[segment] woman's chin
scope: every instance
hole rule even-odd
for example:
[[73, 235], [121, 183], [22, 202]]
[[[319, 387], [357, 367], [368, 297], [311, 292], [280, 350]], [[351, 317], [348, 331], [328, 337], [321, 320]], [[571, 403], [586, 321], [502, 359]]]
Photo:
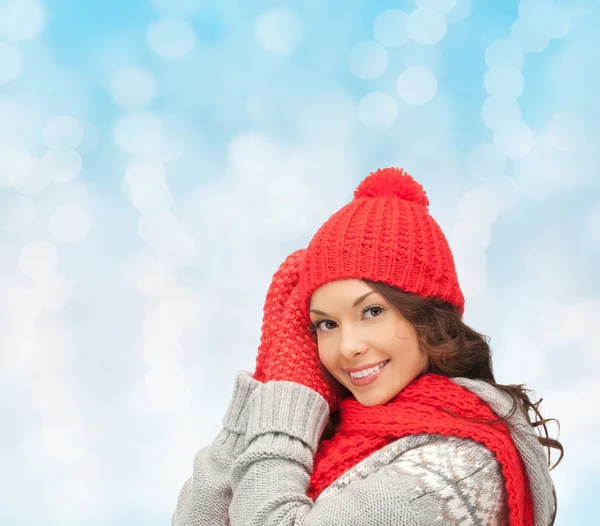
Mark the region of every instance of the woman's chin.
[[393, 398], [392, 394], [379, 391], [377, 389], [367, 392], [362, 392], [355, 389], [351, 391], [355, 398], [361, 405], [369, 407], [372, 406], [382, 405], [386, 403]]

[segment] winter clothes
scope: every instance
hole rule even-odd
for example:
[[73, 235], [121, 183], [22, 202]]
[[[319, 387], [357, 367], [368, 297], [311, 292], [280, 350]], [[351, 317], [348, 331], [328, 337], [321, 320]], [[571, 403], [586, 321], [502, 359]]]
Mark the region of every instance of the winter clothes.
[[[257, 382], [246, 371], [237, 375], [233, 397], [223, 422], [223, 429], [212, 444], [202, 449], [195, 458], [193, 475], [183, 486], [172, 522], [173, 526], [232, 525], [260, 526], [365, 525], [369, 526], [410, 525], [414, 526], [510, 524], [511, 509], [509, 503], [511, 498], [503, 469], [504, 463], [484, 444], [474, 439], [431, 432], [405, 435], [366, 457], [327, 486], [314, 501], [307, 495], [321, 435], [329, 416], [329, 409], [325, 399], [308, 387], [288, 381]], [[552, 485], [543, 451], [532, 429], [519, 410], [508, 419], [508, 430], [518, 453], [530, 491], [534, 526], [547, 526], [553, 511]], [[457, 378], [450, 381], [488, 404], [496, 415], [508, 415], [512, 404], [508, 396], [483, 381]]]
[[455, 306], [460, 313], [464, 312], [464, 297], [459, 285], [453, 257], [448, 243], [439, 225], [428, 212], [429, 201], [422, 186], [403, 170], [395, 168], [387, 168], [376, 171], [365, 178], [356, 189], [353, 200], [331, 216], [319, 229], [311, 240], [306, 250], [306, 256], [300, 270], [301, 299], [307, 312], [312, 293], [322, 285], [336, 280], [347, 279], [366, 279], [387, 284], [416, 295], [441, 299]]
[[531, 496], [521, 461], [506, 424], [498, 420], [489, 407], [475, 395], [452, 382], [448, 377], [432, 374], [426, 374], [416, 379], [385, 405], [365, 407], [352, 398], [343, 401], [341, 408], [341, 423], [335, 436], [320, 447], [316, 456], [308, 494], [314, 499], [326, 487], [359, 462], [391, 441], [409, 435], [432, 434], [470, 439], [482, 444], [494, 453], [504, 476], [511, 525], [532, 525]]
[[[465, 307], [450, 248], [438, 224], [428, 213], [429, 202], [422, 187], [402, 170], [390, 168], [371, 173], [358, 187], [352, 201], [324, 222], [306, 249], [299, 250], [286, 259], [274, 276], [265, 303], [261, 342], [254, 375], [242, 371], [237, 377], [234, 392], [220, 432], [212, 444], [202, 449], [195, 458], [193, 474], [181, 490], [172, 526], [319, 526], [332, 525], [391, 526], [479, 525], [548, 526], [554, 508], [552, 486], [544, 452], [520, 407], [509, 416], [513, 400], [504, 392], [483, 381], [426, 374], [414, 379], [392, 399], [378, 406], [364, 407], [353, 397], [341, 400], [339, 391], [321, 371], [316, 340], [309, 330], [309, 307], [312, 294], [325, 283], [350, 278], [382, 282], [414, 295], [443, 300], [462, 314]], [[333, 439], [320, 441], [330, 415], [339, 406], [341, 422]], [[489, 422], [499, 416], [508, 421]]]
[[314, 335], [310, 329], [310, 324], [299, 298], [300, 292], [298, 285], [299, 273], [298, 269], [302, 263], [306, 250], [300, 249], [288, 256], [273, 276], [265, 302], [261, 339], [256, 361], [254, 378], [261, 382], [280, 380], [297, 382], [314, 390], [323, 396], [327, 401], [331, 411], [335, 410], [339, 403], [341, 396], [340, 390], [323, 376]]

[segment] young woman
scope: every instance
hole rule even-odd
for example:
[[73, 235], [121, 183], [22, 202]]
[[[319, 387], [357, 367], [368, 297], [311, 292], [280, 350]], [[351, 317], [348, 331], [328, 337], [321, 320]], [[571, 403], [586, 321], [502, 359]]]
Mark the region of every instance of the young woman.
[[173, 518], [173, 526], [225, 525], [373, 525], [477, 525], [546, 526], [554, 522], [557, 502], [549, 473], [550, 447], [562, 451], [561, 443], [535, 432], [546, 424], [521, 385], [502, 386], [495, 383], [487, 339], [463, 323], [464, 301], [449, 246], [440, 228], [428, 212], [428, 200], [422, 187], [401, 169], [383, 169], [372, 174], [359, 185], [352, 201], [324, 222], [307, 247], [290, 255], [275, 274], [266, 297], [261, 340], [254, 375], [243, 371], [237, 375], [233, 396], [216, 440], [196, 455], [193, 476], [184, 484]]

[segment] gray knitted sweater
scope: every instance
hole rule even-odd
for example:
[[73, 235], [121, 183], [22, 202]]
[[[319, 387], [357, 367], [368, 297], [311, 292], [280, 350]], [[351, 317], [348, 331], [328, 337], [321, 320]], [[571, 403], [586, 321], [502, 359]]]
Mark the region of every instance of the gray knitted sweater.
[[[478, 443], [465, 439], [423, 434], [402, 438], [377, 451], [345, 473], [321, 493], [314, 503], [306, 494], [313, 465], [313, 458], [329, 415], [328, 404], [318, 393], [302, 385], [283, 381], [259, 383], [243, 370], [237, 375], [233, 395], [223, 421], [223, 427], [212, 444], [201, 449], [195, 457], [192, 476], [183, 485], [172, 520], [172, 526], [284, 526], [364, 525], [368, 526], [507, 525], [506, 491], [502, 473], [494, 454]], [[548, 526], [553, 510], [552, 485], [544, 453], [532, 429], [520, 413], [516, 411], [509, 421], [511, 435], [524, 463], [534, 499], [534, 526]], [[505, 394], [482, 381], [458, 378], [453, 380], [486, 401], [496, 414], [507, 415], [512, 401]]]

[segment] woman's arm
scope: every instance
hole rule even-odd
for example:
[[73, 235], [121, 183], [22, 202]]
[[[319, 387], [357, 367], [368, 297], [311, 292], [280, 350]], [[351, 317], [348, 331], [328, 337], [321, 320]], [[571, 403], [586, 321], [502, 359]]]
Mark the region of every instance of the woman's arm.
[[247, 406], [250, 397], [259, 384], [248, 372], [242, 371], [236, 377], [233, 395], [222, 422], [223, 428], [212, 443], [199, 451], [195, 457], [192, 476], [186, 481], [180, 492], [176, 509], [172, 518], [172, 526], [220, 526], [229, 524], [229, 507], [232, 495], [229, 479], [229, 473], [234, 459], [245, 450], [244, 441], [247, 424]]
[[248, 409], [249, 421], [246, 437], [246, 449], [233, 463], [231, 485], [233, 492], [230, 510], [231, 526], [310, 526], [343, 525], [387, 526], [391, 524], [419, 526], [486, 524], [502, 524], [502, 509], [505, 498], [501, 472], [495, 457], [479, 444], [464, 440], [443, 439], [414, 448], [367, 478], [350, 483], [344, 490], [313, 502], [306, 494], [313, 466], [313, 457], [329, 413], [325, 399], [309, 388], [292, 382], [276, 381], [259, 386], [251, 398]]

